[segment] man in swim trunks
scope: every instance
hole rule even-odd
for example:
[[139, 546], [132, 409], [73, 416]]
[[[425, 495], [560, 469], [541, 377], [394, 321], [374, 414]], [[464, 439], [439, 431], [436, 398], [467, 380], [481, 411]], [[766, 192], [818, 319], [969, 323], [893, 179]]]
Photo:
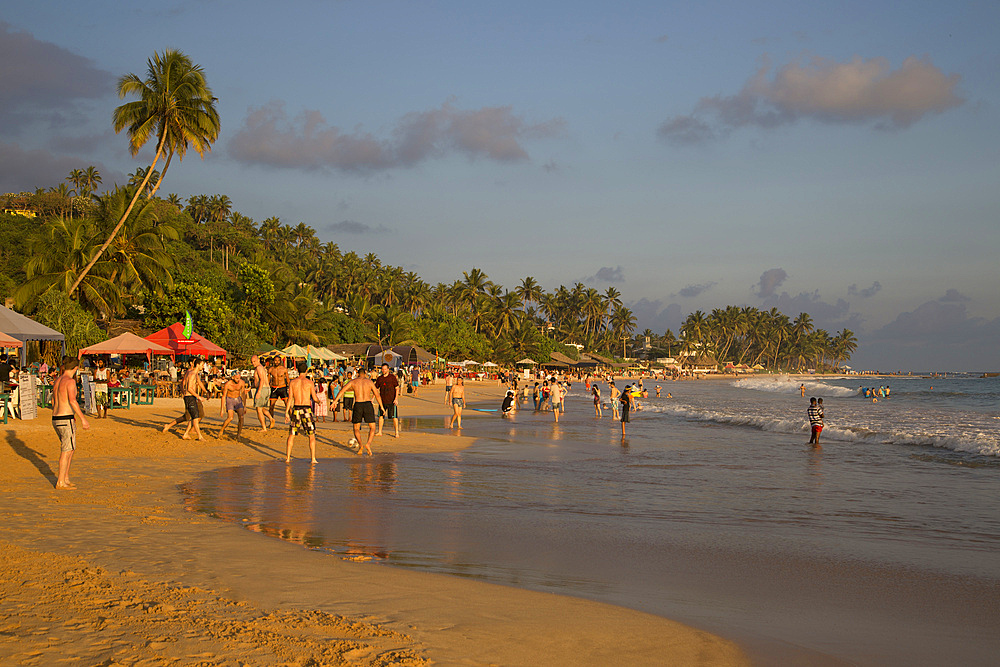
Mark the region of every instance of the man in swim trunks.
[[460, 375], [456, 380], [456, 384], [452, 387], [451, 397], [453, 412], [452, 418], [448, 420], [447, 428], [452, 428], [453, 424], [457, 421], [457, 428], [461, 428], [461, 419], [462, 411], [465, 407], [464, 394], [465, 393], [464, 380]]
[[270, 418], [270, 428], [274, 427], [275, 421], [272, 415], [268, 413], [269, 402], [271, 391], [269, 381], [269, 375], [266, 369], [260, 361], [259, 356], [254, 355], [250, 358], [254, 366], [254, 378], [253, 382], [255, 389], [254, 400], [253, 405], [256, 410], [262, 429], [262, 433], [266, 433], [268, 429], [266, 418]]
[[245, 399], [248, 389], [246, 383], [237, 371], [234, 371], [222, 388], [221, 395], [220, 416], [226, 417], [216, 438], [221, 438], [234, 416], [238, 416], [238, 425], [236, 435], [237, 441], [241, 436], [246, 410], [245, 405]]
[[613, 419], [619, 419], [620, 417], [619, 401], [620, 395], [612, 378], [609, 383], [609, 401], [612, 408], [613, 415], [612, 416]]
[[183, 414], [166, 425], [163, 429], [164, 434], [174, 426], [185, 421], [189, 422], [182, 439], [189, 440], [192, 428], [198, 440], [203, 440], [200, 430], [201, 410], [200, 402], [202, 393], [208, 393], [205, 385], [201, 379], [200, 374], [204, 361], [195, 357], [189, 363], [189, 368], [182, 379], [181, 384], [185, 410]]
[[818, 404], [817, 399], [814, 397], [810, 399], [810, 406], [807, 411], [811, 429], [811, 437], [808, 444], [812, 444], [817, 447], [819, 447], [820, 434], [823, 428], [823, 419], [824, 415], [822, 405]]
[[312, 409], [312, 402], [317, 400], [314, 383], [311, 378], [306, 376], [306, 361], [302, 360], [296, 363], [296, 369], [300, 375], [289, 384], [288, 391], [290, 400], [286, 400], [286, 419], [289, 423], [289, 434], [286, 441], [286, 463], [290, 462], [291, 450], [293, 445], [294, 437], [301, 432], [308, 435], [311, 459], [311, 463], [317, 463], [315, 452], [316, 437], [315, 433], [316, 429]]
[[68, 356], [63, 359], [61, 374], [52, 387], [53, 400], [52, 423], [61, 445], [57, 479], [55, 488], [61, 490], [71, 490], [77, 487], [70, 482], [69, 474], [76, 443], [75, 419], [79, 418], [81, 426], [85, 429], [89, 429], [89, 424], [82, 412], [77, 401], [76, 376], [79, 364], [78, 360]]
[[389, 365], [384, 363], [381, 368], [381, 375], [375, 379], [374, 384], [378, 389], [381, 401], [381, 405], [386, 406], [384, 410], [380, 409], [378, 415], [378, 428], [376, 436], [382, 435], [383, 426], [385, 418], [392, 418], [394, 427], [394, 437], [399, 438], [398, 398], [399, 394], [399, 381], [395, 375], [390, 372]]
[[[352, 415], [352, 421], [354, 433], [354, 440], [357, 444], [357, 451], [360, 455], [364, 449], [370, 457], [372, 455], [371, 444], [375, 435], [376, 415], [373, 401], [377, 402], [379, 410], [384, 410], [380, 395], [374, 383], [368, 378], [366, 369], [362, 366], [358, 368], [357, 376], [344, 387], [344, 392], [351, 391], [354, 396]], [[368, 424], [369, 432], [365, 443], [362, 447], [360, 428], [362, 422]]]
[[283, 360], [279, 358], [275, 358], [272, 362], [268, 372], [271, 391], [269, 402], [270, 407], [269, 412], [273, 424], [275, 405], [279, 398], [283, 401], [286, 411], [286, 416], [288, 413], [289, 400], [288, 387], [288, 373]]
[[445, 396], [444, 400], [447, 405], [450, 402], [452, 389], [454, 384], [454, 377], [451, 373], [447, 373], [445, 380]]
[[347, 383], [343, 387], [341, 391], [342, 400], [343, 416], [345, 422], [348, 420], [349, 416], [353, 414], [353, 407], [355, 400], [354, 392], [353, 388], [347, 391], [347, 386], [350, 385], [350, 381], [355, 378], [355, 374], [349, 371], [346, 375], [348, 379]]

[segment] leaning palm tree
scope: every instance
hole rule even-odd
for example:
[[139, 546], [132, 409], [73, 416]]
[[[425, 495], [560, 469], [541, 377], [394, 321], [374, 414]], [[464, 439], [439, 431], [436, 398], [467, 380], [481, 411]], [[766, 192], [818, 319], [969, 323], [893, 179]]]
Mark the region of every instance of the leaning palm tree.
[[[202, 157], [218, 137], [220, 126], [219, 117], [215, 107], [216, 99], [207, 85], [201, 66], [194, 65], [189, 57], [178, 51], [168, 49], [161, 55], [157, 52], [148, 62], [147, 78], [143, 80], [131, 73], [123, 76], [117, 84], [120, 98], [133, 94], [140, 96], [139, 100], [126, 103], [116, 108], [113, 115], [113, 122], [116, 133], [127, 128], [131, 153], [134, 157], [155, 133], [157, 137], [157, 148], [152, 162], [126, 211], [103, 245], [80, 274], [70, 290], [71, 295], [92, 267], [114, 240], [152, 176], [156, 166], [165, 151], [168, 155], [164, 174], [175, 152], [181, 160], [189, 147], [193, 147]], [[157, 186], [162, 182], [162, 174]]]

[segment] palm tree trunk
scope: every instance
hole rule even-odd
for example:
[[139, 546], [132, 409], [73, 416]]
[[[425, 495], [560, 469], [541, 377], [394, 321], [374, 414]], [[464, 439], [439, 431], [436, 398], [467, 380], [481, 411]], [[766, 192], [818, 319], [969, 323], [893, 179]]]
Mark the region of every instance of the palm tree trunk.
[[165, 165], [155, 186], [148, 196], [151, 200], [155, 195], [163, 181], [166, 173], [171, 161], [173, 154], [172, 149], [168, 154], [168, 156]]
[[166, 137], [166, 128], [164, 127], [154, 159], [142, 182], [138, 187], [122, 217], [105, 242], [94, 256], [84, 268], [69, 291], [71, 297], [86, 276], [99, 259], [102, 254], [111, 244], [125, 223], [138, 199], [147, 185], [155, 166], [162, 155]]

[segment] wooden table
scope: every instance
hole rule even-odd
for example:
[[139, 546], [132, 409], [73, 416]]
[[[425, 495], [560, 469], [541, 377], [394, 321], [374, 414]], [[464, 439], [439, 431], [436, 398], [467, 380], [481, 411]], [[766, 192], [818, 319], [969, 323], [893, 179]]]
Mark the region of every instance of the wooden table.
[[139, 405], [152, 405], [154, 401], [154, 397], [156, 393], [157, 387], [153, 385], [140, 385], [142, 384], [131, 387], [133, 394], [133, 403]]
[[[122, 387], [108, 388], [109, 402], [107, 409], [130, 409], [132, 400], [132, 392], [131, 388]], [[115, 402], [116, 397], [119, 398], [119, 403]]]

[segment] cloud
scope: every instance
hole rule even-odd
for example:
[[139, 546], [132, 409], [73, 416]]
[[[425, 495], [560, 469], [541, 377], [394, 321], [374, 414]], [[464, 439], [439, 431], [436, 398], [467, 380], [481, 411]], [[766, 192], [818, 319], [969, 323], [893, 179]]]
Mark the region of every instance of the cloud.
[[956, 290], [950, 290], [944, 297], [924, 303], [912, 311], [902, 313], [893, 321], [862, 339], [863, 347], [859, 347], [859, 353], [867, 367], [896, 368], [915, 370], [1000, 370], [1000, 353], [995, 342], [1000, 339], [1000, 317], [991, 320], [968, 316], [965, 303], [955, 302], [948, 294], [957, 295]]
[[556, 136], [563, 131], [566, 122], [558, 118], [536, 124], [530, 124], [512, 112], [511, 107], [486, 107], [476, 110], [458, 110], [449, 102], [434, 110], [405, 114], [384, 137], [357, 129], [349, 133], [329, 124], [319, 111], [307, 110], [290, 119], [283, 102], [273, 101], [261, 107], [250, 109], [243, 125], [229, 142], [229, 154], [237, 160], [246, 164], [309, 170], [330, 169], [352, 172], [369, 172], [413, 166], [425, 160], [455, 153], [466, 155], [470, 159], [484, 158], [503, 163], [529, 160], [529, 156], [522, 144], [526, 141]]
[[676, 293], [671, 296], [680, 296], [686, 298], [690, 298], [698, 296], [716, 285], [716, 282], [707, 283], [696, 285], [690, 285], [681, 289]]
[[359, 235], [382, 233], [387, 233], [392, 230], [384, 226], [380, 225], [374, 227], [370, 225], [351, 220], [345, 220], [338, 223], [332, 223], [325, 226], [328, 231]]
[[789, 275], [782, 268], [775, 268], [763, 272], [756, 287], [755, 293], [762, 298], [767, 298], [773, 296], [777, 288], [781, 286]]
[[856, 284], [853, 284], [848, 287], [848, 296], [859, 296], [863, 298], [870, 298], [880, 291], [882, 287], [878, 281], [874, 281], [872, 286], [869, 288], [859, 290]]
[[79, 100], [98, 99], [114, 93], [114, 78], [111, 73], [95, 67], [91, 61], [49, 42], [37, 40], [30, 33], [15, 31], [9, 23], [0, 21], [0, 96], [0, 122], [5, 134], [15, 132], [30, 124], [41, 121], [56, 127], [82, 122], [85, 118], [78, 108]]
[[937, 299], [941, 302], [966, 302], [971, 300], [970, 298], [962, 294], [955, 289], [952, 288], [947, 290], [945, 295]]
[[636, 331], [641, 331], [647, 328], [661, 335], [670, 328], [676, 335], [682, 322], [683, 310], [679, 304], [675, 303], [664, 305], [662, 301], [643, 298], [638, 301], [626, 304], [633, 313], [636, 319]]
[[[57, 155], [45, 150], [26, 150], [17, 144], [0, 141], [0, 192], [8, 192], [33, 191], [39, 187], [55, 186], [62, 182], [72, 169], [84, 167], [79, 159], [63, 155]], [[101, 167], [102, 174], [106, 175], [106, 171]]]
[[602, 267], [597, 271], [595, 275], [584, 279], [582, 282], [587, 283], [601, 282], [608, 283], [621, 283], [625, 282], [624, 268], [620, 265], [616, 267]]
[[873, 124], [880, 129], [900, 129], [908, 127], [928, 114], [938, 114], [964, 103], [955, 91], [961, 78], [956, 74], [947, 75], [925, 58], [909, 57], [895, 70], [890, 69], [889, 62], [883, 58], [864, 59], [857, 56], [843, 63], [815, 56], [805, 62], [794, 62], [778, 68], [772, 78], [768, 77], [771, 66], [767, 59], [736, 95], [706, 97], [701, 99], [691, 114], [676, 116], [664, 122], [657, 131], [662, 138], [676, 144], [688, 144], [706, 141], [743, 127], [774, 128], [807, 119], [830, 124]]

